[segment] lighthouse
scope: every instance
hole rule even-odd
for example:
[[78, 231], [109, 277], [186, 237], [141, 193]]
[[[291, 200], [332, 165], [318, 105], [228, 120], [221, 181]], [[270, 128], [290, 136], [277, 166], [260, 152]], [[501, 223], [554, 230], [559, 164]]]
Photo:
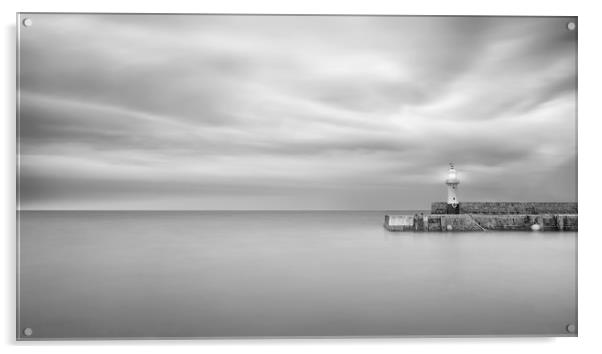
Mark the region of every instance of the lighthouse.
[[458, 185], [459, 184], [459, 180], [457, 176], [457, 172], [453, 164], [454, 163], [450, 163], [450, 167], [448, 172], [448, 176], [446, 180], [446, 183], [448, 191], [447, 208], [447, 214], [459, 214], [459, 201], [456, 194]]

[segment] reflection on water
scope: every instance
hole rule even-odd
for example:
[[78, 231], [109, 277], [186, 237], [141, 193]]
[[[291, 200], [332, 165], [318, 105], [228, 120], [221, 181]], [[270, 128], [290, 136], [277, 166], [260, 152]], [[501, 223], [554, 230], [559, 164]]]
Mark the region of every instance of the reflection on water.
[[21, 212], [20, 259], [20, 328], [32, 327], [35, 338], [126, 337], [298, 336], [491, 335], [566, 335], [566, 324], [576, 323], [576, 233], [489, 232], [485, 233], [389, 233], [382, 226], [384, 212], [69, 212]]

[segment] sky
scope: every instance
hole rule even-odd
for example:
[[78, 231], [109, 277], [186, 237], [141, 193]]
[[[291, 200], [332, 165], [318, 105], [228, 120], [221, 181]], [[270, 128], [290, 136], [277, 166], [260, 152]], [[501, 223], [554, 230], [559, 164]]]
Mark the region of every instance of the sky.
[[577, 30], [569, 31], [566, 24], [575, 18], [306, 16], [127, 15], [32, 14], [32, 26], [19, 28], [19, 209], [24, 210], [132, 209], [177, 210], [385, 210], [428, 209], [432, 201], [445, 201], [448, 163], [454, 161], [460, 181], [457, 198], [461, 201], [577, 201], [576, 63]]

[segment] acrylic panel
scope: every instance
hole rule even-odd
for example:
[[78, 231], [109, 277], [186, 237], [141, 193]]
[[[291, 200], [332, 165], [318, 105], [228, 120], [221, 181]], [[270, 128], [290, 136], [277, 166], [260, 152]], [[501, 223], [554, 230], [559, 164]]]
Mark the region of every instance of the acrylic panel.
[[162, 338], [476, 336], [577, 336], [577, 17], [557, 17], [121, 14], [20, 13], [17, 17], [17, 172], [17, 340]]

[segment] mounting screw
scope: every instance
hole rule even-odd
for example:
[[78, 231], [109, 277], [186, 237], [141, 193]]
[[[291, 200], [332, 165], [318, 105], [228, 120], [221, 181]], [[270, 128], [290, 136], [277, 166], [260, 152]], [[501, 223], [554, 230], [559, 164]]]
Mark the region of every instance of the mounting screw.
[[30, 328], [26, 328], [23, 330], [23, 334], [28, 337], [33, 335], [33, 330]]
[[31, 18], [24, 18], [22, 22], [25, 27], [29, 27], [32, 26], [33, 22]]
[[566, 327], [566, 331], [570, 333], [575, 333], [576, 331], [576, 326], [573, 324], [568, 324]]
[[570, 31], [572, 31], [576, 29], [576, 24], [573, 22], [569, 22], [567, 25], [567, 29]]

